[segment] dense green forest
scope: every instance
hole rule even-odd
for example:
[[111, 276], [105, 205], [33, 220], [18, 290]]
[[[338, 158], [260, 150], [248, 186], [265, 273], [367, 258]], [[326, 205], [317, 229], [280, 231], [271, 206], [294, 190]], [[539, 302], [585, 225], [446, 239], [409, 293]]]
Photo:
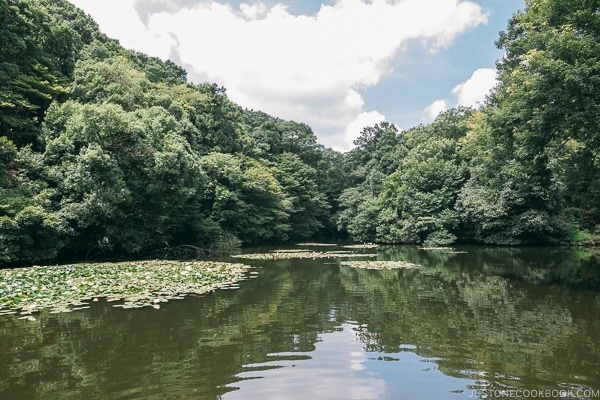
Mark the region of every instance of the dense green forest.
[[499, 83], [482, 109], [451, 109], [429, 124], [401, 132], [387, 122], [364, 128], [352, 151], [342, 154], [319, 145], [310, 126], [242, 108], [228, 99], [225, 88], [211, 83], [194, 84], [187, 82], [185, 70], [175, 64], [122, 48], [118, 42], [103, 35], [94, 21], [65, 0], [0, 0], [0, 263], [30, 262], [60, 258], [79, 259], [97, 256], [159, 253], [179, 257], [239, 244], [277, 243], [320, 237], [391, 243], [420, 243], [434, 245], [468, 242], [502, 245], [539, 244], [593, 244], [600, 241], [600, 59], [600, 8], [597, 0], [528, 0], [526, 9], [514, 15], [496, 44], [507, 53], [498, 63]]

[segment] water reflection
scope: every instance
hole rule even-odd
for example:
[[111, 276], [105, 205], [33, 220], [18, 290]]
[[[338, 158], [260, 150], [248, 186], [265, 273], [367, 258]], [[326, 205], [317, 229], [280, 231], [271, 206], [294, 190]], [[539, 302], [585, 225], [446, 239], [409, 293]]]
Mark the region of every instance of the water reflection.
[[413, 247], [380, 248], [379, 259], [403, 260], [423, 265], [420, 270], [356, 270], [328, 260], [305, 260], [253, 261], [260, 269], [259, 278], [241, 283], [241, 288], [165, 304], [161, 309], [120, 310], [101, 300], [90, 309], [67, 314], [41, 314], [35, 323], [6, 317], [0, 319], [0, 399], [166, 399], [249, 399], [282, 398], [394, 399], [399, 398], [444, 399], [481, 397], [495, 389], [546, 389], [569, 388], [600, 389], [600, 296], [598, 291], [600, 270], [596, 253], [577, 250], [459, 248], [455, 251], [426, 251]]
[[367, 354], [363, 350], [363, 346], [355, 334], [356, 325], [344, 324], [333, 332], [321, 334], [314, 352], [301, 354], [293, 353], [282, 353], [270, 355], [278, 360], [244, 366], [245, 371], [237, 376], [242, 380], [235, 385], [240, 389], [223, 397], [228, 400], [243, 399], [270, 399], [279, 398], [304, 400], [322, 398], [326, 395], [328, 399], [379, 399], [385, 392], [386, 381], [366, 371]]

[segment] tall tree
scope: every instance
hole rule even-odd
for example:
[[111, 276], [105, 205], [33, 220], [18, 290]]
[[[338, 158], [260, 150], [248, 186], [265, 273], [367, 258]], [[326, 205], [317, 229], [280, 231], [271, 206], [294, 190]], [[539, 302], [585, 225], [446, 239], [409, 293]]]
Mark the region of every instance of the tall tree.
[[324, 194], [319, 192], [317, 182], [317, 171], [313, 168], [303, 163], [298, 155], [291, 153], [284, 153], [277, 157], [275, 176], [280, 183], [287, 198], [291, 204], [289, 221], [290, 225], [290, 231], [289, 236], [293, 239], [305, 239], [309, 238], [324, 227], [327, 220], [329, 206], [326, 201]]
[[378, 199], [383, 187], [383, 183], [386, 177], [397, 169], [399, 160], [395, 153], [396, 148], [404, 139], [403, 135], [399, 135], [397, 128], [392, 124], [384, 122], [373, 126], [365, 127], [354, 143], [356, 147], [346, 155], [346, 167], [348, 171], [348, 179], [349, 187], [342, 192], [339, 198], [339, 210], [337, 216], [338, 230], [347, 231], [353, 240], [362, 241], [375, 241], [377, 237], [377, 220], [383, 206]]
[[400, 161], [397, 169], [384, 180], [384, 188], [378, 199], [382, 209], [377, 219], [377, 240], [390, 243], [423, 243], [427, 245], [445, 245], [455, 242], [459, 233], [459, 216], [455, 206], [458, 194], [467, 177], [467, 169], [465, 163], [457, 154], [457, 141], [467, 133], [466, 122], [471, 112], [465, 109], [455, 109], [442, 114], [430, 125], [413, 129], [403, 134], [405, 141], [395, 152]]
[[57, 72], [51, 55], [44, 50], [44, 43], [49, 35], [50, 28], [48, 15], [38, 4], [19, 0], [0, 0], [0, 135], [7, 137], [18, 145], [36, 142], [39, 124], [43, 119], [44, 111], [55, 97], [66, 91]]
[[478, 237], [486, 242], [510, 244], [546, 242], [566, 239], [569, 234], [569, 216], [565, 214], [565, 206], [574, 206], [583, 210], [590, 223], [597, 223], [600, 199], [595, 191], [589, 191], [589, 187], [598, 187], [599, 165], [598, 151], [600, 142], [597, 130], [600, 112], [600, 68], [599, 53], [600, 17], [597, 0], [526, 0], [526, 9], [518, 13], [510, 20], [507, 30], [501, 34], [498, 46], [506, 51], [506, 56], [498, 63], [499, 83], [491, 98], [491, 106], [484, 111], [484, 119], [469, 138], [471, 144], [477, 142], [474, 159], [472, 176], [461, 196], [463, 215], [478, 226]]

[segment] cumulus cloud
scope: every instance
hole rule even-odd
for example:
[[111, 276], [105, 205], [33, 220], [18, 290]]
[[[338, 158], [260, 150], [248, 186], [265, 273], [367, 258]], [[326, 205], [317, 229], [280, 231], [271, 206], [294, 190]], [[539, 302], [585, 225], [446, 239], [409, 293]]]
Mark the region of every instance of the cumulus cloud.
[[166, 32], [151, 31], [143, 23], [132, 1], [126, 0], [105, 0], [101, 1], [89, 0], [68, 0], [73, 4], [92, 16], [96, 22], [100, 25], [101, 30], [110, 37], [118, 39], [122, 46], [129, 49], [133, 49], [165, 59], [169, 58], [172, 48], [177, 45], [175, 38]]
[[426, 107], [424, 111], [424, 115], [427, 120], [433, 120], [441, 113], [447, 110], [448, 109], [448, 105], [446, 100], [444, 99], [440, 99], [435, 101], [427, 107]]
[[[484, 104], [486, 97], [497, 84], [497, 73], [495, 69], [491, 68], [478, 68], [471, 76], [468, 80], [455, 86], [450, 93], [455, 96], [454, 106], [460, 106], [478, 108]], [[438, 99], [423, 110], [423, 119], [427, 121], [434, 120], [441, 112], [446, 111], [449, 107], [449, 101], [446, 99]]]
[[361, 112], [351, 121], [347, 123], [344, 131], [337, 132], [320, 138], [320, 142], [327, 147], [330, 147], [339, 151], [346, 151], [351, 150], [354, 146], [353, 142], [360, 134], [364, 127], [373, 126], [386, 120], [385, 116], [376, 111], [370, 111], [368, 112]]
[[469, 79], [453, 88], [452, 92], [457, 98], [457, 103], [459, 106], [474, 107], [480, 107], [484, 102], [486, 97], [492, 88], [496, 86], [497, 82], [497, 73], [495, 69], [489, 68], [480, 68], [475, 71]]
[[367, 111], [358, 90], [375, 85], [393, 69], [392, 60], [397, 57], [409, 41], [417, 41], [433, 51], [452, 42], [455, 37], [466, 30], [487, 22], [487, 16], [476, 3], [460, 0], [338, 0], [332, 5], [323, 5], [315, 15], [292, 15], [283, 4], [267, 5], [263, 2], [247, 3], [237, 7], [211, 0], [194, 1], [184, 0], [169, 2], [165, 0], [70, 0], [93, 16], [107, 34], [120, 40], [125, 47], [134, 48], [162, 58], [173, 56], [188, 69], [188, 76], [195, 82], [210, 81], [225, 86], [231, 99], [245, 107], [261, 110], [279, 117], [307, 123], [313, 128], [323, 143], [338, 141], [348, 142], [356, 124], [382, 117], [376, 110]]

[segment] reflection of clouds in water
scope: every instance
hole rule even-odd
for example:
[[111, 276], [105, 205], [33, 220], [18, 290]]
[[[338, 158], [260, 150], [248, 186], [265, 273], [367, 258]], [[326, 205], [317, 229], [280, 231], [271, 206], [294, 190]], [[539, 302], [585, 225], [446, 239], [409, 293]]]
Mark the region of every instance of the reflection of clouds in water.
[[247, 369], [254, 370], [237, 375], [242, 380], [231, 385], [241, 389], [227, 394], [223, 397], [228, 400], [242, 399], [246, 400], [259, 399], [342, 399], [379, 399], [386, 391], [384, 380], [373, 377], [358, 376], [357, 372], [366, 370], [367, 355], [363, 350], [364, 344], [357, 339], [354, 325], [344, 324], [341, 331], [322, 334], [315, 350], [309, 353], [279, 353], [270, 355], [279, 360], [264, 363], [247, 365]]

